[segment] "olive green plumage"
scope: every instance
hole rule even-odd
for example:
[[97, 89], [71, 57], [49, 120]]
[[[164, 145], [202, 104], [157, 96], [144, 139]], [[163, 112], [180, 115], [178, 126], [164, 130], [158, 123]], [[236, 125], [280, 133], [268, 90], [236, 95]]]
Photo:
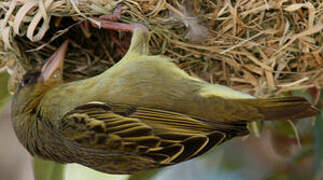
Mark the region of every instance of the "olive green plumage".
[[135, 30], [129, 51], [121, 61], [100, 75], [84, 80], [64, 84], [61, 79], [62, 67], [53, 70], [52, 65], [47, 65], [41, 73], [27, 73], [24, 78], [24, 83], [19, 89], [14, 97], [12, 107], [14, 128], [19, 139], [32, 155], [64, 163], [76, 162], [100, 171], [110, 173], [129, 174], [148, 169], [175, 164], [192, 158], [202, 154], [211, 148], [234, 137], [249, 134], [245, 122], [260, 120], [271, 120], [308, 117], [317, 114], [318, 110], [310, 105], [303, 97], [288, 97], [264, 99], [258, 99], [244, 93], [236, 91], [224, 86], [214, 85], [190, 76], [175, 65], [166, 57], [148, 55], [148, 39], [147, 32], [140, 30]]

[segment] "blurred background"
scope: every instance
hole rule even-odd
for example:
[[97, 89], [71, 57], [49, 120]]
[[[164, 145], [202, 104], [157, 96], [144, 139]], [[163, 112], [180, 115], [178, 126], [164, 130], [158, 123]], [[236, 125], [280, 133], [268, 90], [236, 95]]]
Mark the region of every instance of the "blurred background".
[[[309, 179], [323, 179], [322, 167], [323, 133], [322, 113], [321, 116], [316, 118], [299, 120], [292, 123], [286, 122], [277, 122], [262, 124], [258, 124], [258, 128], [250, 128], [259, 131], [260, 137], [257, 137], [253, 134], [246, 137], [234, 139], [213, 149], [204, 155], [189, 161], [173, 166], [141, 173], [141, 174], [130, 176], [107, 175], [76, 164], [67, 165], [66, 172], [66, 180], [87, 180], [91, 179], [100, 180], [143, 180], [147, 179], [156, 180], [175, 180], [179, 179], [188, 180], [233, 180], [284, 179], [294, 179], [298, 180]], [[0, 164], [0, 180], [33, 180], [31, 157], [25, 149], [19, 143], [15, 136], [11, 125], [10, 114], [10, 96], [6, 89], [6, 84], [9, 76], [5, 73], [0, 73]], [[298, 91], [296, 94], [309, 97], [310, 99], [311, 93]]]

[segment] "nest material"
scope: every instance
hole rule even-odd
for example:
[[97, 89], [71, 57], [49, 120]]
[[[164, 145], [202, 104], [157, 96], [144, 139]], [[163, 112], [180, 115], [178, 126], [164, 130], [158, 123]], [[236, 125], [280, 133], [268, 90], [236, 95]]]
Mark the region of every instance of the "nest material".
[[224, 84], [236, 89], [260, 96], [266, 96], [296, 89], [319, 88], [323, 86], [323, 3], [319, 0], [278, 0], [196, 0], [192, 1], [176, 0], [121, 0], [117, 1], [99, 0], [9, 0], [0, 2], [0, 32], [0, 69], [6, 69], [13, 75], [8, 88], [12, 91], [26, 69], [39, 68], [46, 58], [52, 54], [62, 42], [68, 38], [72, 42], [67, 55], [64, 70], [64, 77], [66, 81], [70, 81], [87, 78], [104, 71], [120, 59], [125, 53], [129, 45], [131, 34], [96, 28], [92, 26], [86, 28], [86, 21], [99, 25], [93, 18], [102, 15], [111, 15], [115, 7], [120, 4], [122, 8], [121, 22], [128, 23], [141, 23], [148, 27], [151, 33], [150, 48], [151, 54], [158, 54], [170, 57], [183, 69], [191, 74], [198, 76], [210, 82]]

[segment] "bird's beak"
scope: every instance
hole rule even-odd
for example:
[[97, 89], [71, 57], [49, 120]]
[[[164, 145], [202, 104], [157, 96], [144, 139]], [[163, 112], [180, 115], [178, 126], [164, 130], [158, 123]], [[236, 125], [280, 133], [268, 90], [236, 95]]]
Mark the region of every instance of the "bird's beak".
[[68, 45], [68, 40], [66, 40], [59, 48], [47, 61], [43, 66], [41, 70], [41, 81], [43, 82], [47, 82], [53, 80], [57, 81], [58, 80], [62, 80], [63, 72], [63, 65], [66, 52]]

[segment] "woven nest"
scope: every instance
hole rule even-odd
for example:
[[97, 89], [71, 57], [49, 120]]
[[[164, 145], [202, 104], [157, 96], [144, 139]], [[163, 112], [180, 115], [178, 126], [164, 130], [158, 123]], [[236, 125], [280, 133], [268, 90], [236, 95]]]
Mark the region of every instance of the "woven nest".
[[319, 0], [279, 0], [196, 0], [192, 1], [176, 0], [121, 0], [117, 1], [103, 0], [5, 0], [0, 3], [0, 32], [0, 69], [7, 69], [12, 76], [9, 87], [12, 93], [15, 86], [26, 70], [40, 68], [41, 64], [68, 38], [71, 42], [65, 62], [64, 77], [66, 81], [71, 81], [91, 77], [104, 71], [123, 57], [130, 43], [131, 33], [120, 32], [94, 27], [93, 23], [99, 25], [94, 18], [103, 15], [111, 15], [117, 5], [121, 7], [122, 11], [120, 22], [133, 24], [138, 23], [145, 25], [151, 33], [150, 48], [151, 54], [158, 54], [171, 57], [178, 66], [193, 75], [198, 76], [210, 82], [224, 84], [236, 89], [260, 96], [267, 96], [292, 90], [315, 87], [319, 89], [323, 84], [323, 31], [323, 3]]

